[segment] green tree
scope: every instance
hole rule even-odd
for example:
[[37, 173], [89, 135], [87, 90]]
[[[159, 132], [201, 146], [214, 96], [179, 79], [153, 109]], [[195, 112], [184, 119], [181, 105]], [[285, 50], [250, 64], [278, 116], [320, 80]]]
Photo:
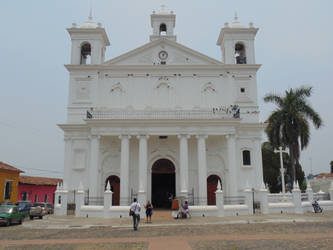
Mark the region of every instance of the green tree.
[[315, 128], [320, 128], [322, 124], [322, 120], [319, 115], [311, 106], [308, 102], [307, 98], [311, 96], [312, 91], [312, 87], [301, 87], [299, 88], [286, 90], [284, 96], [273, 94], [269, 94], [264, 97], [264, 102], [271, 102], [277, 104], [277, 109], [271, 113], [268, 119], [268, 125], [265, 131], [270, 141], [274, 148], [278, 148], [280, 146], [285, 146], [289, 148], [292, 171], [292, 180], [295, 181], [296, 175], [296, 169], [295, 165], [299, 164], [300, 150], [302, 150], [309, 144], [310, 134], [309, 120], [312, 121]]
[[[282, 184], [280, 168], [281, 167], [280, 162], [280, 158], [279, 154], [274, 152], [274, 148], [270, 142], [264, 142], [262, 145], [262, 152], [263, 168], [264, 182], [268, 184], [271, 193], [279, 193], [282, 189]], [[288, 171], [285, 171], [285, 177], [286, 183], [291, 182], [292, 178], [292, 171], [290, 158], [287, 153], [283, 153], [283, 162], [284, 168]], [[300, 164], [298, 162], [296, 165], [296, 178], [299, 184], [302, 191], [306, 189], [305, 175]], [[288, 184], [287, 190], [291, 188]]]
[[330, 164], [331, 169], [330, 170], [332, 174], [333, 172], [333, 161], [331, 161]]
[[263, 174], [264, 182], [268, 184], [269, 189], [271, 193], [278, 193], [281, 191], [281, 187], [280, 166], [280, 159], [278, 154], [274, 153], [274, 149], [272, 145], [268, 142], [264, 142], [262, 145], [262, 152], [263, 170]]

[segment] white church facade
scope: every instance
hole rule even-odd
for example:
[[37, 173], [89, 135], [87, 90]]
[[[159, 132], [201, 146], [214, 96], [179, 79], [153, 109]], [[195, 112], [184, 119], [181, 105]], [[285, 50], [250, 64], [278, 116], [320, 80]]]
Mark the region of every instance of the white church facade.
[[222, 185], [224, 196], [238, 196], [245, 188], [259, 190], [263, 182], [263, 174], [261, 152], [261, 143], [264, 126], [259, 120], [259, 113], [257, 91], [257, 72], [261, 66], [255, 62], [254, 42], [257, 30], [251, 22], [248, 27], [240, 24], [236, 18], [231, 24], [225, 23], [217, 40], [217, 44], [221, 49], [221, 60], [217, 60], [177, 43], [174, 32], [176, 15], [171, 11], [163, 11], [151, 14], [152, 32], [149, 43], [109, 60], [105, 60], [105, 52], [110, 43], [105, 30], [100, 23], [95, 24], [90, 16], [88, 21], [80, 26], [73, 25], [68, 31], [72, 42], [70, 64], [65, 66], [69, 73], [69, 88], [67, 122], [58, 126], [64, 131], [65, 147], [64, 181], [67, 191], [83, 189], [92, 197], [102, 197], [109, 181], [113, 194], [113, 205], [128, 206], [133, 197], [137, 197], [142, 204], [149, 200], [157, 207], [169, 207], [168, 199], [171, 195], [188, 197], [193, 205], [211, 205], [215, 203], [215, 193], [218, 180]]

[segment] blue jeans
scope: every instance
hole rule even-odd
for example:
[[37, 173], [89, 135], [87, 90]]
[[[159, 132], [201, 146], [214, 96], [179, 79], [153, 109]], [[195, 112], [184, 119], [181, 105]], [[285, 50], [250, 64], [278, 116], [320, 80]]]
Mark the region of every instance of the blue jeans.
[[133, 217], [133, 226], [134, 230], [137, 230], [140, 220], [140, 214], [135, 214], [131, 217]]

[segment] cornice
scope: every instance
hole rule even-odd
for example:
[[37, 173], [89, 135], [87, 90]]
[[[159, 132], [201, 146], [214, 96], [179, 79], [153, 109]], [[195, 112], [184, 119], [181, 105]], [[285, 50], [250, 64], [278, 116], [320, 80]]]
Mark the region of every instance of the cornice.
[[238, 28], [224, 27], [223, 29], [222, 27], [216, 44], [216, 45], [220, 46], [222, 43], [225, 34], [253, 34], [254, 37], [259, 29], [257, 28]]
[[70, 35], [75, 34], [101, 34], [103, 36], [106, 46], [110, 46], [110, 42], [106, 33], [105, 29], [97, 27], [97, 28], [92, 29], [90, 28], [67, 28], [67, 30]]
[[258, 71], [262, 64], [231, 64], [209, 65], [72, 65], [66, 64], [65, 67], [69, 72], [78, 71], [94, 70], [99, 71], [107, 70], [122, 71], [158, 71], [156, 70], [165, 71], [170, 71], [191, 70], [209, 70], [230, 71], [234, 70], [241, 71]]

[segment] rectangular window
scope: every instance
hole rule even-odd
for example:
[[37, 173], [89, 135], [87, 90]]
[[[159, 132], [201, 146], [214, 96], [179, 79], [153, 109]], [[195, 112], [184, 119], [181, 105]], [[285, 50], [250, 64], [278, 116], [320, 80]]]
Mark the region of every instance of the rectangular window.
[[12, 188], [12, 180], [6, 180], [5, 188], [4, 197], [5, 200], [10, 200], [11, 196]]
[[35, 198], [34, 202], [38, 202], [38, 196], [39, 195], [35, 194]]
[[48, 201], [48, 197], [46, 193], [44, 199], [44, 202], [47, 202]]
[[243, 153], [243, 163], [244, 167], [246, 164], [247, 166], [251, 165], [250, 151], [248, 150], [244, 150]]

